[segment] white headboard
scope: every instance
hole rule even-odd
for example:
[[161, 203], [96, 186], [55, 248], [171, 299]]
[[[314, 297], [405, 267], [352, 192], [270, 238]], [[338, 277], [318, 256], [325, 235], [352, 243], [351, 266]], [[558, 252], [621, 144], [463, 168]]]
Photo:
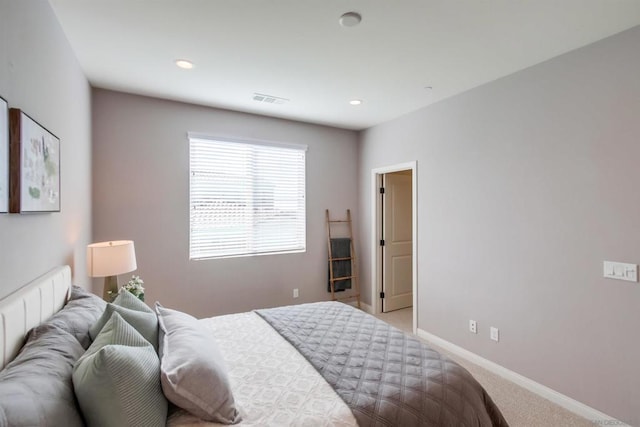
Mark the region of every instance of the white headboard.
[[24, 338], [29, 330], [45, 321], [64, 306], [69, 297], [71, 286], [71, 271], [69, 266], [62, 266], [54, 269], [6, 297], [0, 300], [0, 370], [15, 357], [24, 343]]

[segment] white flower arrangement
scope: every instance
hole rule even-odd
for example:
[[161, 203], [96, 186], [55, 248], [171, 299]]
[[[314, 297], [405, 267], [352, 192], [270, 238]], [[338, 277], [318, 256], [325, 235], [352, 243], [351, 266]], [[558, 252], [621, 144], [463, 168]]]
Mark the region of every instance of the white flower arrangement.
[[144, 289], [143, 285], [144, 281], [138, 276], [133, 275], [131, 280], [125, 284], [120, 288], [119, 292], [123, 292], [127, 291], [131, 293], [142, 301], [144, 301]]

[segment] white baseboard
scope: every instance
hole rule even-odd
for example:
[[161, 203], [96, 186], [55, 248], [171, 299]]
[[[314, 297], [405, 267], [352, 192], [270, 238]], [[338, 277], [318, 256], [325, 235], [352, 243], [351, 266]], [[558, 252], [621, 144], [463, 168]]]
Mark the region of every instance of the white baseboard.
[[360, 303], [361, 307], [361, 311], [362, 310], [370, 314], [373, 314], [373, 310], [372, 306], [363, 302]]
[[498, 375], [564, 408], [597, 424], [601, 424], [606, 421], [606, 425], [613, 425], [625, 427], [630, 427], [630, 426], [614, 418], [571, 398], [504, 367], [443, 339], [421, 329], [417, 329], [417, 335], [422, 338], [493, 373]]
[[[365, 312], [371, 314], [373, 314], [373, 310], [371, 306], [371, 305], [365, 303], [361, 301], [360, 304], [360, 309]], [[356, 301], [352, 301], [347, 304], [354, 306], [355, 307], [357, 307], [357, 303]]]

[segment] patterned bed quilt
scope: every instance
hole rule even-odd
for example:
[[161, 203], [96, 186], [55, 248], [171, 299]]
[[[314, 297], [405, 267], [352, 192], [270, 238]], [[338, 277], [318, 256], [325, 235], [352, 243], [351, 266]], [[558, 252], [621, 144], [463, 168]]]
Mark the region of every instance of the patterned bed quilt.
[[509, 426], [499, 410], [479, 383], [461, 366], [434, 350], [424, 343], [372, 316], [345, 304], [334, 302], [322, 302], [255, 311], [305, 357], [334, 389], [350, 408], [360, 426]]

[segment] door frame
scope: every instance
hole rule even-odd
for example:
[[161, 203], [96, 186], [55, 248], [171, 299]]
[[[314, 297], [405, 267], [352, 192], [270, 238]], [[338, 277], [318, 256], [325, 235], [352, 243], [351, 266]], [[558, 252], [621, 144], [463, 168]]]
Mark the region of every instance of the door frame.
[[379, 244], [381, 237], [381, 231], [380, 220], [382, 216], [382, 203], [379, 194], [379, 189], [382, 184], [382, 176], [387, 173], [403, 171], [408, 170], [412, 170], [412, 282], [413, 304], [413, 333], [415, 334], [417, 330], [418, 297], [417, 276], [417, 256], [418, 252], [417, 235], [417, 161], [412, 161], [383, 167], [371, 169], [371, 237], [371, 281], [372, 309], [374, 314], [382, 313], [382, 301], [379, 295], [382, 288], [382, 250]]

